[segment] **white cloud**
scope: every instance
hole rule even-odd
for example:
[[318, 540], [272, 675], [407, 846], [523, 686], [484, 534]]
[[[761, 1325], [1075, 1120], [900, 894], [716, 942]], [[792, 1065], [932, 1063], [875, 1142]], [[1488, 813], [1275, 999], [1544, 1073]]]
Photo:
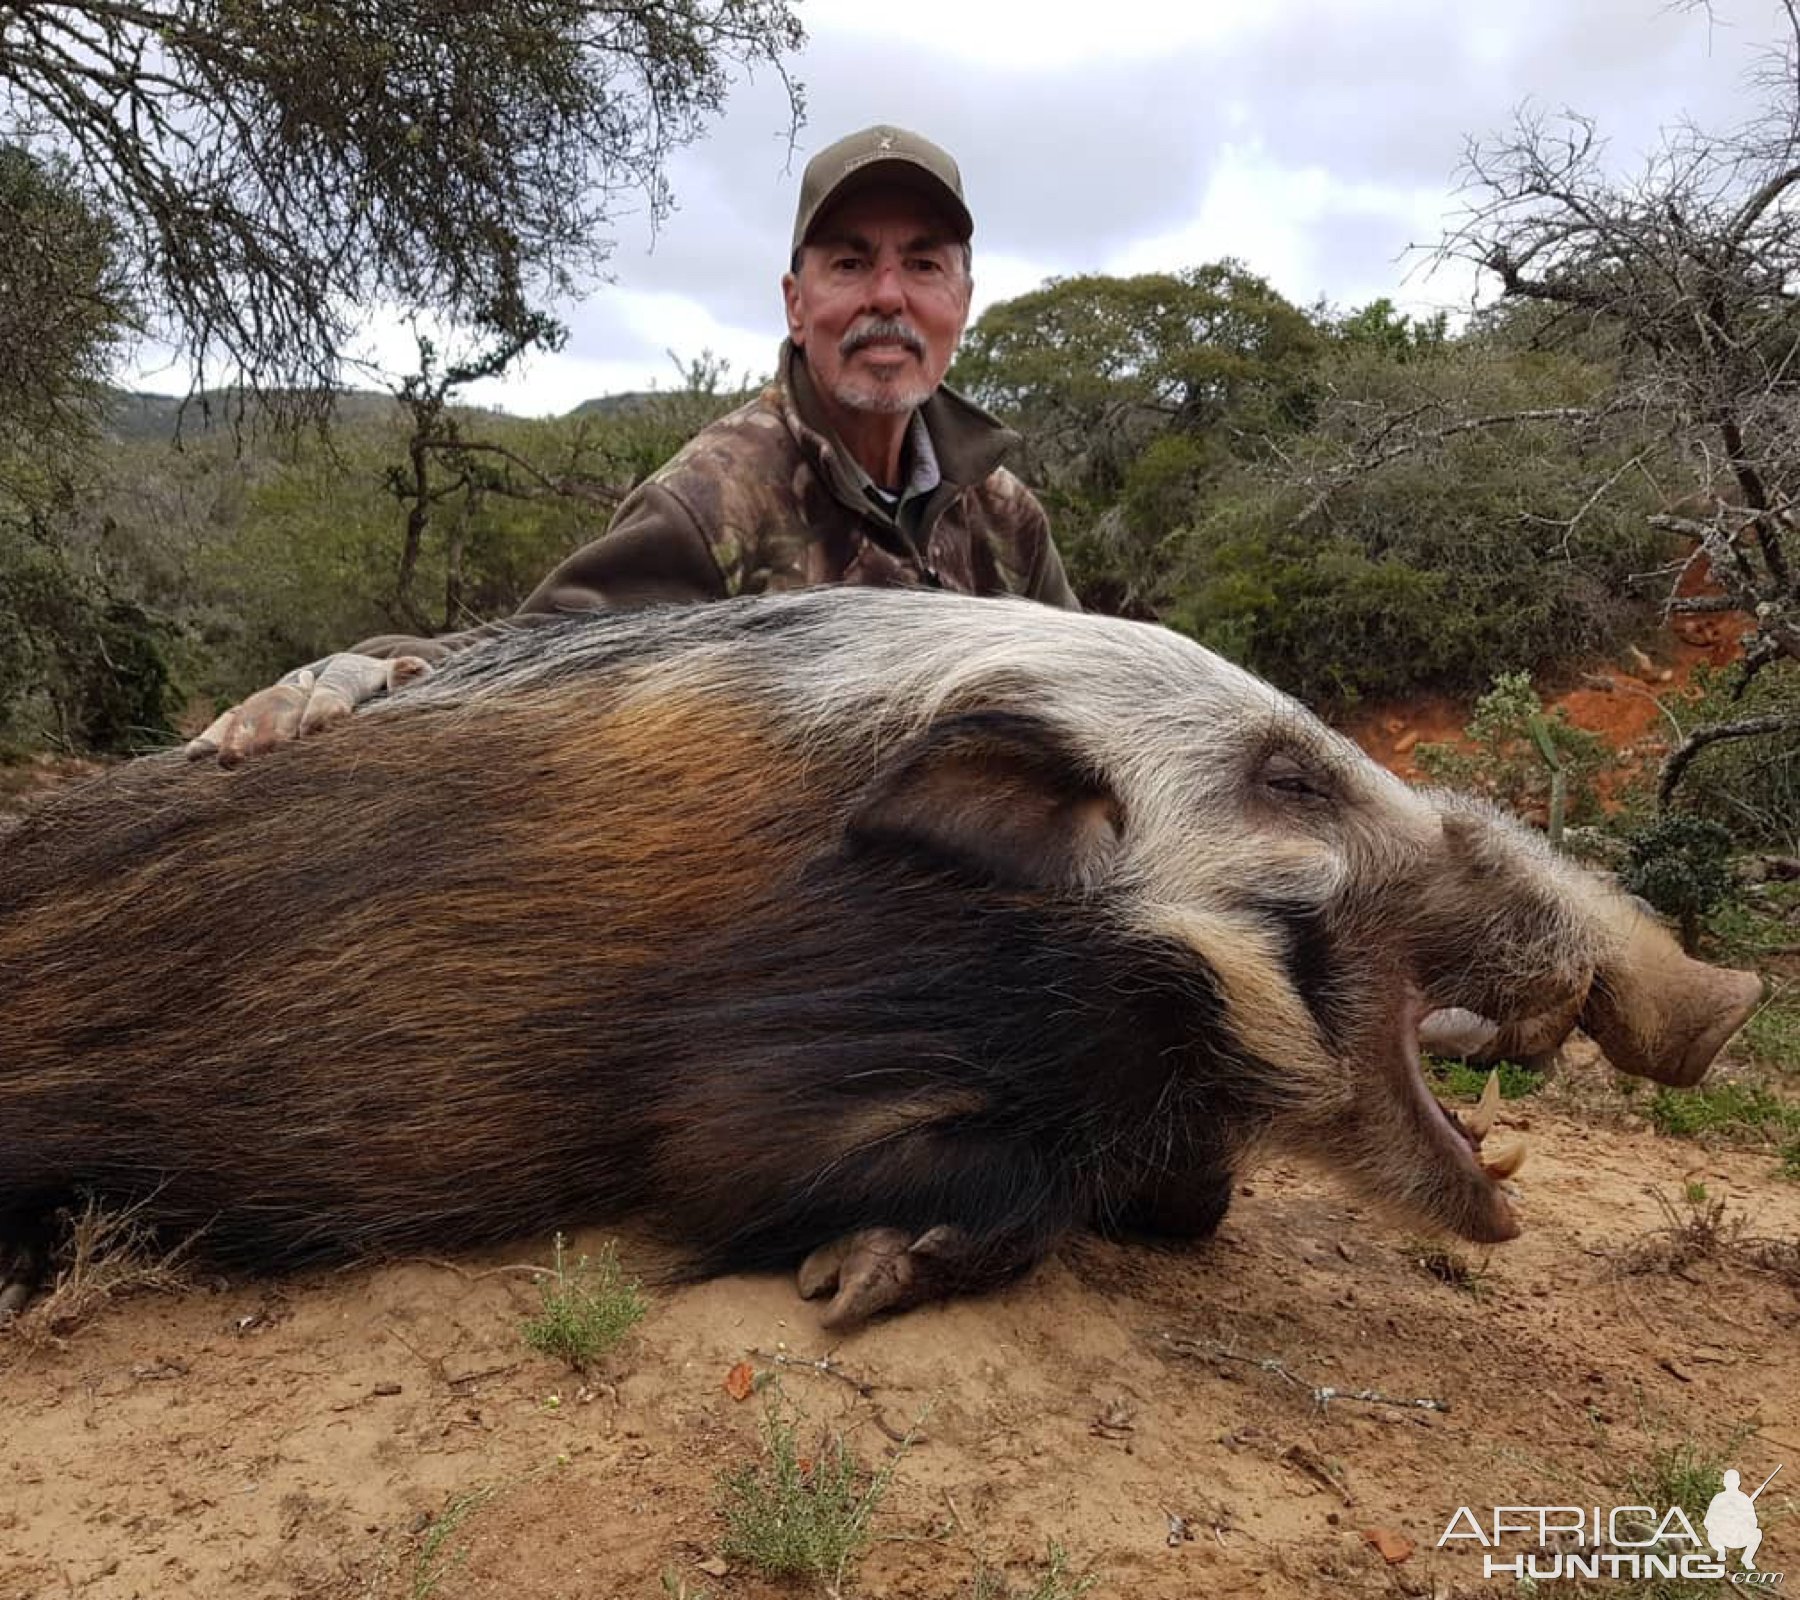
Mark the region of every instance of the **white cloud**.
[[1343, 181], [1321, 165], [1287, 166], [1272, 158], [1259, 142], [1224, 145], [1190, 220], [1175, 228], [1125, 243], [1103, 263], [1105, 271], [1121, 275], [1177, 269], [1233, 256], [1295, 303], [1307, 304], [1322, 296], [1347, 307], [1385, 295], [1397, 300], [1419, 298], [1403, 291], [1401, 279], [1420, 276], [1421, 258], [1407, 247], [1435, 238], [1445, 200], [1440, 192]]
[[1103, 7], [1053, 0], [910, 0], [904, 5], [875, 6], [864, 0], [807, 0], [801, 13], [810, 34], [880, 39], [979, 64], [987, 72], [1014, 74], [1079, 67], [1100, 60], [1145, 60], [1199, 47], [1214, 47], [1240, 33], [1256, 29], [1272, 8], [1268, 0], [1203, 0], [1203, 4], [1166, 0], [1109, 0]]
[[579, 328], [563, 353], [537, 356], [513, 378], [470, 386], [464, 397], [472, 403], [498, 406], [525, 414], [562, 413], [597, 395], [649, 388], [677, 388], [682, 380], [682, 365], [707, 354], [727, 362], [733, 379], [755, 380], [772, 373], [781, 332], [775, 284], [770, 280], [771, 321], [768, 330], [745, 329], [722, 322], [707, 306], [684, 294], [620, 289], [608, 297], [607, 312], [636, 347], [633, 355], [606, 355], [614, 340], [593, 338]]
[[[523, 413], [561, 410], [593, 394], [677, 381], [667, 350], [687, 360], [710, 348], [741, 371], [766, 372], [783, 329], [778, 293], [799, 171], [809, 155], [853, 127], [889, 120], [927, 132], [958, 156], [976, 216], [976, 311], [1059, 274], [1175, 269], [1235, 255], [1294, 300], [1359, 304], [1384, 293], [1408, 308], [1468, 304], [1467, 273], [1427, 278], [1407, 245], [1434, 243], [1457, 202], [1451, 187], [1465, 137], [1503, 129], [1521, 102], [1593, 112], [1624, 168], [1682, 113], [1723, 129], [1746, 113], [1742, 76], [1758, 42], [1774, 38], [1775, 0], [1718, 0], [1708, 9], [1644, 0], [1519, 0], [1478, 11], [1433, 0], [1110, 0], [1098, 7], [1029, 0], [910, 0], [906, 7], [869, 7], [864, 0], [802, 0], [811, 42], [792, 69], [806, 85], [811, 121], [790, 155], [782, 89], [771, 72], [739, 85], [707, 137], [670, 162], [679, 209], [653, 240], [641, 213], [619, 218], [611, 281], [560, 312], [571, 328], [569, 348], [475, 394]], [[371, 335], [399, 360], [411, 353], [378, 326]], [[175, 387], [165, 370], [145, 387]]]

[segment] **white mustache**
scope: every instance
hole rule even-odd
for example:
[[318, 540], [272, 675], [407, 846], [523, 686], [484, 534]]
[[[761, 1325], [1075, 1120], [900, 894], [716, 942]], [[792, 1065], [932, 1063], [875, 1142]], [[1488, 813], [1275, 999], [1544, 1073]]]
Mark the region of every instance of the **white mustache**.
[[873, 343], [897, 342], [903, 344], [915, 355], [924, 356], [924, 340], [907, 323], [896, 321], [872, 321], [850, 331], [840, 343], [840, 355], [845, 358]]

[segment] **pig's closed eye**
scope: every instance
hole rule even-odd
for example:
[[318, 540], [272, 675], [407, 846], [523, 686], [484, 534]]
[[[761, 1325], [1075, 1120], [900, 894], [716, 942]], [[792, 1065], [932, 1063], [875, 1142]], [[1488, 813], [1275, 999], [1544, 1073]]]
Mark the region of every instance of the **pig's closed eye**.
[[1328, 784], [1317, 774], [1299, 761], [1285, 754], [1276, 754], [1266, 760], [1259, 775], [1263, 787], [1289, 803], [1326, 804], [1334, 798]]

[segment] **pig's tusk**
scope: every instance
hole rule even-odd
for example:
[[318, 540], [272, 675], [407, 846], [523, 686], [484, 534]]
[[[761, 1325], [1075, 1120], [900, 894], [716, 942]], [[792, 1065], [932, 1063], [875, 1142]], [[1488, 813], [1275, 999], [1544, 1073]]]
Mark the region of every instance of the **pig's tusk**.
[[1483, 1171], [1492, 1179], [1499, 1180], [1511, 1177], [1523, 1166], [1528, 1153], [1527, 1141], [1522, 1137], [1515, 1136], [1502, 1142], [1491, 1150], [1483, 1153], [1480, 1163]]
[[1490, 1073], [1474, 1111], [1465, 1120], [1465, 1126], [1478, 1144], [1491, 1131], [1500, 1108], [1501, 1097], [1497, 1068]]

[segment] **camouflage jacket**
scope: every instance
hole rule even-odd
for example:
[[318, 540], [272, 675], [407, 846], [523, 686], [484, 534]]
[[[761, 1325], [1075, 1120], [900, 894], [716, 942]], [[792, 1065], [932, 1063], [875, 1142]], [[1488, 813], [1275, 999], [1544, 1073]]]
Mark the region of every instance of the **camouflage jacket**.
[[[624, 500], [605, 535], [566, 558], [527, 599], [515, 622], [587, 609], [712, 599], [830, 583], [938, 587], [975, 595], [1017, 594], [1078, 610], [1040, 503], [1000, 462], [1018, 437], [955, 392], [941, 387], [920, 409], [938, 467], [938, 481], [902, 524], [869, 494], [863, 477], [822, 423], [805, 361], [784, 343], [779, 377], [754, 400], [708, 426]], [[492, 626], [430, 640], [388, 635], [356, 645], [355, 650], [383, 657], [414, 653], [436, 660], [493, 632]]]

